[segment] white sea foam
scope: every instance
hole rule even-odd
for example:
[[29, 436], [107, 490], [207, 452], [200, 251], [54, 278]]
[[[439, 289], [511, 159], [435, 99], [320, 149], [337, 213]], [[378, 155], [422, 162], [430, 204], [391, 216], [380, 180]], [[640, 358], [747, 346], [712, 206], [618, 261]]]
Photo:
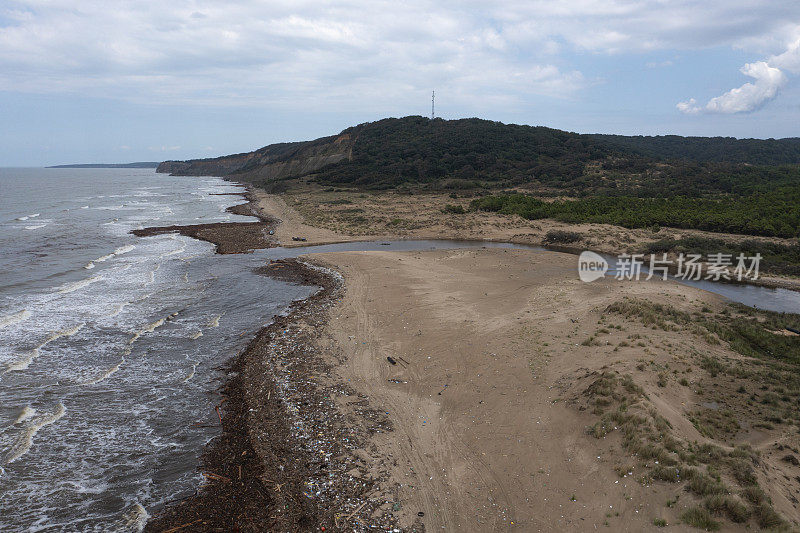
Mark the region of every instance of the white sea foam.
[[193, 340], [197, 339], [203, 335], [202, 331], [198, 331], [188, 337]]
[[136, 331], [128, 342], [129, 345], [133, 343], [140, 338], [143, 334], [147, 333], [151, 333], [155, 331], [158, 327], [162, 326], [164, 323], [178, 315], [179, 313], [175, 312], [166, 317], [160, 319], [154, 322], [149, 324], [140, 330]]
[[17, 418], [13, 424], [20, 424], [32, 418], [36, 413], [36, 409], [30, 406], [26, 406]]
[[184, 252], [186, 248], [187, 247], [183, 246], [181, 248], [171, 251], [161, 255], [161, 258], [163, 258], [178, 254]]
[[0, 329], [19, 323], [30, 318], [31, 312], [27, 310], [23, 310], [16, 313], [11, 314], [6, 316], [0, 317]]
[[26, 352], [15, 362], [7, 366], [5, 373], [13, 371], [19, 371], [27, 369], [30, 365], [40, 354], [40, 350], [51, 342], [62, 337], [70, 337], [79, 331], [84, 327], [85, 323], [81, 323], [72, 328], [53, 332], [41, 343], [33, 349]]
[[133, 250], [136, 247], [133, 245], [125, 245], [118, 248], [114, 251], [114, 255], [119, 255], [124, 254]]
[[128, 305], [129, 305], [129, 302], [124, 302], [116, 305], [113, 312], [107, 316], [112, 317], [116, 316], [121, 313], [122, 310]]
[[105, 279], [101, 276], [94, 276], [77, 282], [69, 283], [64, 285], [59, 288], [58, 292], [64, 294], [73, 292], [85, 287], [100, 280]]
[[94, 268], [94, 263], [104, 262], [108, 260], [131, 251], [136, 247], [133, 245], [125, 245], [116, 249], [112, 252], [103, 256], [99, 257], [86, 265], [84, 268], [89, 269]]
[[85, 265], [84, 268], [88, 270], [95, 268], [95, 264], [91, 261]]
[[43, 414], [28, 420], [17, 440], [11, 447], [7, 453], [4, 462], [6, 465], [15, 461], [27, 453], [33, 444], [33, 440], [36, 435], [42, 428], [55, 422], [64, 416], [66, 409], [62, 402], [53, 412]]
[[47, 226], [47, 224], [37, 224], [39, 225], [25, 226], [24, 230], [34, 230], [43, 228]]
[[192, 363], [192, 368], [189, 374], [184, 378], [183, 383], [187, 382], [193, 378], [195, 374], [198, 365], [197, 361]]
[[130, 347], [126, 347], [125, 351], [124, 351], [120, 361], [115, 365], [111, 367], [95, 378], [86, 381], [80, 384], [85, 385], [93, 385], [105, 380], [118, 371], [121, 366], [125, 363], [125, 355], [129, 355], [131, 351]]
[[212, 327], [214, 328], [219, 327], [219, 322], [221, 318], [224, 315], [218, 315], [208, 322], [208, 327]]
[[148, 272], [148, 280], [143, 284], [145, 285], [152, 284], [155, 280], [155, 274], [160, 268], [162, 263], [158, 263], [153, 270]]
[[133, 531], [139, 532], [143, 530], [150, 516], [146, 509], [142, 505], [137, 502], [124, 512], [113, 531], [116, 533], [125, 533]]

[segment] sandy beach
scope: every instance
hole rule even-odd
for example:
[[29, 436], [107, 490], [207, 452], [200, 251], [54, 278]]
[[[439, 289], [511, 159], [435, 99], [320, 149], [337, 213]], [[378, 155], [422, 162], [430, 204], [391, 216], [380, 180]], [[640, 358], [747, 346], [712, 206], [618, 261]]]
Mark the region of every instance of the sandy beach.
[[[224, 433], [204, 455], [205, 469], [213, 473], [196, 497], [151, 520], [148, 530], [272, 530], [531, 531], [657, 530], [662, 522], [688, 532], [686, 512], [702, 511], [709, 484], [727, 487], [718, 515], [752, 505], [754, 510], [722, 524], [729, 530], [799, 521], [800, 468], [789, 457], [800, 445], [792, 415], [777, 424], [764, 422], [792, 396], [771, 405], [760, 400], [781, 389], [775, 382], [755, 387], [767, 371], [790, 381], [790, 366], [770, 366], [736, 352], [713, 324], [749, 316], [710, 293], [671, 282], [624, 282], [607, 279], [588, 284], [576, 279], [574, 254], [526, 250], [473, 249], [408, 252], [350, 252], [314, 254], [265, 266], [263, 274], [325, 287], [317, 296], [296, 304], [292, 312], [261, 332], [232, 365], [221, 411]], [[310, 242], [337, 242], [360, 238], [310, 226], [280, 197], [254, 195], [250, 199], [277, 220], [276, 243], [301, 235]], [[258, 459], [238, 468], [254, 452]]]
[[[586, 285], [575, 278], [573, 255], [504, 250], [426, 252], [373, 252], [312, 255], [312, 259], [343, 273], [347, 289], [343, 302], [335, 306], [318, 342], [320, 352], [336, 354], [338, 375], [387, 413], [395, 431], [373, 438], [372, 461], [391, 458], [382, 487], [384, 500], [399, 502], [398, 521], [405, 528], [423, 511], [426, 530], [469, 531], [517, 530], [522, 531], [593, 530], [607, 524], [615, 530], [639, 531], [653, 527], [654, 517], [674, 523], [692, 497], [669, 509], [664, 503], [681, 492], [671, 485], [642, 485], [635, 458], [625, 456], [616, 437], [597, 439], [586, 432], [597, 418], [586, 410], [587, 388], [603, 371], [632, 376], [652, 406], [669, 421], [678, 439], [706, 441], [684, 416], [702, 402], [673, 378], [668, 386], [659, 387], [653, 365], [663, 368], [678, 364], [702, 373], [685, 354], [698, 342], [678, 332], [655, 331], [630, 319], [590, 346], [583, 342], [601, 328], [606, 307], [626, 297], [671, 304], [688, 310], [721, 304], [713, 295], [671, 283], [626, 283], [609, 281]], [[772, 477], [788, 469], [766, 459], [762, 475]], [[796, 517], [795, 506], [779, 493], [773, 499]], [[643, 338], [645, 346], [618, 347], [624, 339]], [[763, 434], [757, 443], [766, 450], [773, 443]], [[732, 355], [709, 345], [721, 358]], [[622, 476], [617, 472], [622, 464], [631, 469]]]

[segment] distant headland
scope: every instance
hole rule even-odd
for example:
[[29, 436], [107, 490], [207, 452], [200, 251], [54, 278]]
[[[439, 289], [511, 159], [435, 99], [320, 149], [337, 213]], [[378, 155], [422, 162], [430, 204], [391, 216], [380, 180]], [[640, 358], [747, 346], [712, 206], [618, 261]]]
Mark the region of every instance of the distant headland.
[[90, 164], [73, 164], [57, 165], [46, 167], [47, 168], [156, 168], [161, 162], [134, 162], [130, 163], [104, 164], [105, 163]]

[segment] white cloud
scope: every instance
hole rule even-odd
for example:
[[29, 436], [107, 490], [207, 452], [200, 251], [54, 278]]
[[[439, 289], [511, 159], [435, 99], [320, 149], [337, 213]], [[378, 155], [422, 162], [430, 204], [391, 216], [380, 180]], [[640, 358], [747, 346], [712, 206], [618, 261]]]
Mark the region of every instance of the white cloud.
[[779, 89], [788, 81], [785, 75], [780, 69], [770, 66], [766, 61], [760, 61], [753, 63], [749, 63], [740, 69], [742, 73], [755, 79], [755, 82], [748, 82], [737, 88], [732, 89], [723, 95], [713, 98], [703, 107], [698, 106], [695, 99], [678, 103], [677, 108], [681, 111], [688, 114], [695, 114], [701, 111], [730, 114], [734, 113], [751, 112], [761, 107], [765, 103], [775, 97]]
[[702, 109], [701, 107], [697, 106], [697, 101], [693, 98], [691, 98], [687, 101], [683, 102], [679, 102], [676, 106], [678, 110], [684, 113], [689, 114], [695, 114], [699, 113]]
[[151, 146], [147, 148], [151, 151], [160, 152], [167, 152], [176, 151], [181, 149], [181, 146]]
[[800, 72], [800, 37], [789, 44], [785, 52], [778, 55], [774, 55], [763, 61], [745, 64], [740, 70], [744, 75], [754, 78], [756, 82], [748, 82], [737, 88], [732, 89], [724, 94], [710, 99], [705, 106], [698, 106], [694, 98], [688, 101], [678, 103], [676, 107], [680, 111], [687, 114], [696, 114], [702, 111], [712, 113], [722, 113], [727, 114], [752, 112], [758, 109], [766, 103], [776, 97], [780, 90], [789, 81], [783, 70], [796, 74]]
[[[239, 0], [222, 3], [210, 0], [139, 0], [5, 0], [5, 10], [0, 6], [0, 90], [43, 93], [60, 92], [149, 103], [183, 103], [217, 105], [274, 105], [283, 108], [392, 111], [434, 88], [454, 104], [516, 101], [532, 95], [570, 98], [594, 83], [571, 64], [574, 54], [644, 53], [654, 50], [686, 50], [710, 47], [769, 47], [796, 27], [785, 21], [800, 20], [800, 3], [781, 0], [765, 0], [754, 10], [751, 0], [513, 0], [490, 3], [480, 0], [375, 0], [368, 2], [352, 0]], [[793, 56], [789, 51], [768, 61], [771, 67], [785, 69], [797, 59], [797, 45]], [[756, 77], [753, 91], [766, 94], [761, 78]]]
[[796, 74], [800, 74], [800, 36], [789, 45], [786, 51], [779, 55], [771, 57], [768, 62], [778, 68], [787, 70]]

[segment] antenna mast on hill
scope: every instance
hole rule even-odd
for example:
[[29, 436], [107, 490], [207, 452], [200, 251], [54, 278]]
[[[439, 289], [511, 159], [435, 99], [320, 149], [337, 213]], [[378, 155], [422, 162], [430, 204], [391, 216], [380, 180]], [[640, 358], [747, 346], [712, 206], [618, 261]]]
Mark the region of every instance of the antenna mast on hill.
[[433, 91], [432, 93], [432, 97], [431, 116], [432, 121], [435, 117], [435, 105], [434, 107], [435, 101], [435, 91]]

